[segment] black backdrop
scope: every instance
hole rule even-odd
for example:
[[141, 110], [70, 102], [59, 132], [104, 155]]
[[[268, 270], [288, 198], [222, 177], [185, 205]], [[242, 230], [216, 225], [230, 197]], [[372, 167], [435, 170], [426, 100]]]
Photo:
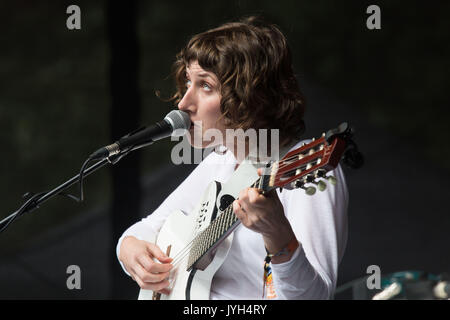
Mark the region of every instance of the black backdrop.
[[[156, 89], [169, 96], [174, 86], [168, 77], [175, 54], [192, 34], [248, 14], [261, 14], [284, 30], [293, 51], [294, 64], [300, 84], [307, 98], [306, 135], [311, 138], [343, 121], [350, 121], [357, 130], [356, 139], [366, 158], [366, 166], [358, 171], [345, 170], [350, 194], [348, 246], [339, 274], [339, 286], [364, 276], [369, 265], [378, 265], [383, 274], [406, 270], [421, 270], [437, 274], [450, 270], [450, 257], [446, 252], [450, 220], [445, 201], [449, 193], [448, 100], [447, 89], [449, 82], [449, 22], [446, 15], [450, 6], [443, 2], [434, 2], [433, 6], [418, 3], [314, 1], [277, 1], [165, 2], [161, 1], [91, 2], [41, 1], [35, 4], [20, 0], [0, 3], [0, 31], [2, 47], [0, 54], [0, 140], [2, 147], [0, 162], [1, 219], [14, 211], [23, 203], [22, 194], [47, 190], [74, 176], [89, 153], [142, 125], [159, 120], [173, 107], [155, 97]], [[85, 187], [86, 202], [80, 204], [58, 197], [33, 213], [18, 220], [0, 235], [0, 295], [1, 299], [66, 298], [107, 299], [111, 298], [134, 299], [138, 288], [122, 273], [115, 257], [115, 243], [124, 229], [156, 207], [173, 188], [193, 169], [193, 165], [175, 166], [170, 162], [171, 141], [162, 141], [86, 178]], [[82, 290], [69, 290], [66, 285], [67, 266], [79, 265], [82, 272]], [[381, 8], [381, 30], [370, 30], [366, 27], [367, 7], [375, 3]], [[81, 30], [69, 30], [66, 26], [67, 6], [77, 4], [81, 10]], [[71, 192], [77, 196], [78, 190], [72, 187]]]

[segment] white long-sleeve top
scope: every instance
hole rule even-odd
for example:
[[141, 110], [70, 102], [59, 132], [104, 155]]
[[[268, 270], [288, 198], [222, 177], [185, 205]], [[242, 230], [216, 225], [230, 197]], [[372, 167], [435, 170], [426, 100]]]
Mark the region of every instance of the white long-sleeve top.
[[[337, 185], [328, 184], [324, 192], [317, 191], [313, 196], [306, 195], [303, 189], [277, 191], [286, 216], [299, 242], [299, 246], [289, 261], [278, 264], [271, 264], [274, 289], [277, 299], [331, 299], [336, 286], [338, 267], [344, 253], [347, 237], [347, 221], [348, 191], [342, 170], [339, 166], [330, 173], [337, 178]], [[241, 224], [235, 229], [232, 245], [224, 262], [213, 277], [211, 288], [210, 299], [247, 299], [254, 300], [262, 298], [263, 286], [263, 265], [266, 254], [262, 235], [247, 228]], [[182, 183], [177, 187], [155, 211], [126, 230], [118, 242], [116, 250], [118, 257], [122, 239], [127, 236], [133, 236], [141, 240], [153, 242], [166, 219], [171, 213], [177, 210], [192, 212], [210, 182], [215, 180], [224, 183], [230, 178], [234, 171], [237, 163], [233, 154], [229, 150], [224, 156], [213, 152], [204, 159]], [[297, 148], [303, 141], [301, 141], [290, 150]]]

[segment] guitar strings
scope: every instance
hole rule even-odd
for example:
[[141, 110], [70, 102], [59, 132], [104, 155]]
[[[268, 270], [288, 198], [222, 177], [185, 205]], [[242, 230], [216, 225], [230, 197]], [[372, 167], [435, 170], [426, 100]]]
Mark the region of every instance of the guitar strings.
[[[279, 164], [278, 170], [283, 168], [293, 163], [298, 160], [301, 160], [298, 157], [298, 155], [294, 155], [289, 158], [280, 160]], [[280, 164], [281, 163], [282, 161], [282, 164]], [[290, 163], [285, 163], [288, 162]]]
[[[174, 266], [180, 263], [187, 255], [191, 253], [190, 250], [192, 247], [195, 240], [199, 238], [212, 223], [218, 219], [225, 214], [229, 214], [233, 212], [232, 205], [231, 203], [223, 212], [220, 216], [213, 221], [210, 225], [201, 232], [190, 241], [187, 246], [182, 249], [174, 258], [173, 263]], [[253, 183], [251, 187], [255, 187], [259, 182], [262, 179], [258, 178], [258, 180], [254, 183]], [[208, 251], [207, 249], [205, 253]]]
[[[173, 259], [173, 264], [174, 266], [179, 264], [179, 263], [183, 261], [183, 260], [187, 255], [191, 253], [190, 250], [192, 248], [194, 241], [200, 237], [206, 229], [205, 229], [201, 232], [188, 243]], [[232, 205], [229, 205], [223, 212], [222, 214], [230, 214], [232, 209]], [[207, 252], [206, 250], [205, 253]]]
[[[181, 250], [174, 258], [174, 261], [178, 259], [178, 260], [182, 260], [187, 254], [190, 254], [190, 252], [186, 252], [186, 250], [190, 249], [192, 246], [194, 241], [200, 237], [203, 232], [205, 232], [206, 228], [205, 229], [191, 240], [186, 247]], [[232, 204], [230, 204], [217, 219], [224, 214], [229, 214], [233, 211], [232, 206]], [[259, 177], [257, 181], [253, 183], [251, 187], [254, 187], [259, 183], [260, 179]], [[207, 228], [213, 223], [217, 220], [214, 220]], [[180, 254], [182, 254], [181, 258], [180, 255]], [[175, 262], [176, 263], [180, 261]]]

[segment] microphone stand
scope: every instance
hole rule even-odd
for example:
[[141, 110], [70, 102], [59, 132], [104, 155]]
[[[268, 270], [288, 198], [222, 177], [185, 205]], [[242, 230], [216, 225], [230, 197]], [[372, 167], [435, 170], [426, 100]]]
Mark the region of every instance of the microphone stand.
[[137, 145], [131, 147], [114, 155], [105, 158], [97, 162], [83, 171], [52, 190], [47, 192], [41, 192], [36, 194], [26, 193], [23, 197], [30, 197], [19, 209], [7, 217], [0, 221], [0, 232], [4, 231], [14, 220], [23, 215], [31, 212], [38, 208], [43, 203], [57, 195], [63, 195], [73, 199], [80, 203], [82, 201], [71, 194], [62, 193], [62, 191], [70, 187], [79, 181], [81, 173], [85, 177], [96, 171], [109, 163], [113, 165], [116, 163], [129, 153], [136, 150], [147, 146], [153, 144], [154, 141], [150, 141]]

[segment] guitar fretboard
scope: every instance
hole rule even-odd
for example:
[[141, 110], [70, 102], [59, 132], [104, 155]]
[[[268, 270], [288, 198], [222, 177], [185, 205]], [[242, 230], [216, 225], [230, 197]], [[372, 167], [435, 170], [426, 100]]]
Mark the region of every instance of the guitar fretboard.
[[[234, 229], [241, 222], [234, 213], [232, 205], [231, 203], [227, 208], [202, 231], [194, 238], [189, 255], [187, 269], [188, 271], [206, 254], [212, 249], [223, 241]], [[251, 185], [251, 189], [257, 187], [260, 189], [265, 190], [267, 183], [267, 176], [263, 176], [263, 179], [259, 178], [256, 182]]]

